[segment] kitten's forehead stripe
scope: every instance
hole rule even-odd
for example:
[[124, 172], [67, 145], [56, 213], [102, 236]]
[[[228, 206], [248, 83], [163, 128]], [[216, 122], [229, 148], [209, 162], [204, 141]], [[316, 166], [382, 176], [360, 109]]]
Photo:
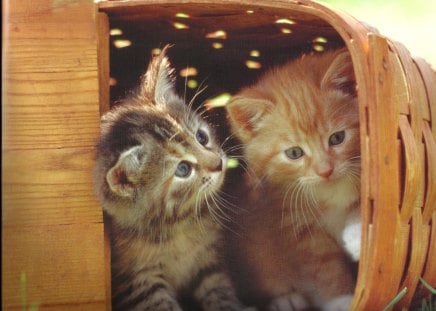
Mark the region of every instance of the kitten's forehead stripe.
[[129, 147], [132, 143], [128, 143], [128, 139], [133, 136], [139, 137], [143, 134], [148, 134], [158, 143], [163, 144], [169, 141], [182, 142], [184, 139], [182, 135], [181, 125], [173, 118], [168, 115], [159, 115], [155, 113], [150, 113], [146, 111], [127, 111], [119, 116], [119, 117], [115, 122], [113, 126], [112, 137], [114, 138], [125, 148]]

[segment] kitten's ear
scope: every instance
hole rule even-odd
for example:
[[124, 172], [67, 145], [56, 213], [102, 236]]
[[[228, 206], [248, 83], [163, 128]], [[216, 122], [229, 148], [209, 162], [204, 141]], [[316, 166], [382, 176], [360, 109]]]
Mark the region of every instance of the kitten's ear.
[[148, 101], [157, 105], [161, 104], [165, 104], [170, 101], [173, 97], [177, 97], [174, 90], [174, 80], [173, 75], [174, 69], [170, 65], [168, 58], [166, 56], [167, 49], [171, 46], [167, 45], [163, 49], [160, 54], [151, 60], [146, 73], [142, 76], [139, 96], [147, 99]]
[[256, 125], [262, 118], [268, 110], [273, 104], [269, 101], [265, 99], [247, 97], [243, 95], [239, 95], [234, 97], [227, 103], [226, 108], [230, 121], [232, 127], [235, 133], [240, 139], [244, 141], [250, 139], [254, 134], [255, 128], [256, 130]]
[[342, 50], [334, 59], [331, 64], [328, 68], [321, 82], [321, 88], [332, 89], [332, 88], [354, 97], [357, 96], [356, 88], [356, 84], [352, 60], [350, 54], [347, 50]]
[[139, 184], [142, 170], [141, 169], [146, 153], [143, 146], [135, 146], [121, 154], [117, 162], [108, 172], [106, 176], [106, 180], [109, 186], [110, 190], [119, 196], [124, 197], [131, 197], [134, 195], [135, 189]]

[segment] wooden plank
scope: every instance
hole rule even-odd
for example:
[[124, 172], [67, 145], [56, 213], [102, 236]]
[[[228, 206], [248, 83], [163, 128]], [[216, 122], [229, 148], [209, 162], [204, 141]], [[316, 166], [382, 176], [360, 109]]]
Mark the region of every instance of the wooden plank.
[[[47, 305], [37, 306], [40, 308], [37, 310], [50, 311], [96, 311], [105, 310], [106, 307], [104, 302], [98, 301], [100, 302], [79, 303], [60, 305]], [[7, 311], [23, 311], [23, 309], [20, 305], [20, 307], [8, 307]], [[32, 305], [28, 304], [28, 310]]]
[[58, 306], [92, 304], [99, 305], [101, 310], [105, 297], [103, 289], [105, 285], [105, 269], [102, 260], [104, 241], [101, 232], [101, 224], [88, 224], [78, 225], [69, 225], [37, 226], [25, 227], [3, 228], [2, 233], [2, 240], [4, 252], [2, 259], [2, 302], [3, 310], [9, 310], [21, 306], [21, 296], [22, 290], [20, 280], [22, 272], [26, 274], [27, 299], [28, 303], [38, 303], [43, 311], [47, 305], [54, 309]]
[[22, 310], [20, 277], [22, 272], [26, 273], [28, 305], [36, 302], [42, 310], [105, 310], [107, 302], [107, 269], [105, 259], [102, 211], [95, 199], [92, 182], [93, 150], [99, 131], [99, 120], [97, 58], [94, 2], [87, 0], [41, 0], [29, 1], [22, 0], [4, 2], [6, 30], [4, 40], [5, 57], [2, 126], [3, 149], [2, 166], [2, 310]]
[[98, 54], [99, 85], [99, 100], [100, 114], [102, 115], [110, 109], [110, 68], [109, 53], [110, 49], [109, 42], [109, 21], [107, 15], [104, 13], [97, 13], [97, 22], [98, 42], [97, 46]]
[[97, 220], [103, 221], [101, 208], [96, 201], [92, 184], [93, 158], [94, 150], [89, 148], [73, 149], [47, 149], [8, 151], [3, 152], [4, 170], [3, 191], [3, 226], [24, 226], [40, 224], [56, 224], [91, 223]]
[[9, 35], [15, 39], [21, 39], [25, 38], [32, 39], [39, 39], [42, 45], [46, 39], [53, 38], [67, 40], [80, 38], [95, 39], [95, 32], [94, 5], [92, 1], [88, 0], [55, 0], [51, 1], [43, 0], [31, 0], [33, 1], [19, 0], [14, 1], [10, 0], [6, 2], [4, 15], [6, 18]]
[[32, 73], [30, 69], [29, 73], [8, 73], [5, 81], [7, 85], [5, 97], [8, 104], [4, 110], [4, 148], [11, 149], [52, 148], [75, 147], [90, 147], [95, 145], [99, 127], [98, 94], [96, 67], [92, 73], [84, 71], [73, 73], [64, 68], [64, 72], [40, 73]]
[[10, 52], [8, 55], [9, 68], [9, 73], [35, 73], [44, 72], [48, 73], [61, 72], [69, 72], [74, 78], [73, 72], [95, 72], [96, 54], [95, 46], [91, 45], [89, 39], [59, 38], [46, 38], [43, 40], [36, 38], [15, 38], [10, 45]]

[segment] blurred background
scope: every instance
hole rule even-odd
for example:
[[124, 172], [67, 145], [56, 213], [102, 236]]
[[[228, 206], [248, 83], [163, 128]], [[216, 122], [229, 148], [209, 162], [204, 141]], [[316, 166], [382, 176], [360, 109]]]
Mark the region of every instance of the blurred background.
[[[158, 55], [166, 43], [175, 44], [167, 53], [179, 78], [175, 81], [178, 93], [189, 99], [198, 94], [196, 103], [206, 102], [206, 107], [222, 107], [230, 97], [242, 87], [253, 83], [267, 69], [285, 62], [306, 52], [321, 52], [327, 49], [339, 47], [345, 43], [333, 28], [321, 19], [314, 19], [310, 16], [296, 16], [284, 10], [274, 9], [265, 10], [247, 6], [230, 10], [218, 5], [208, 7], [208, 12], [201, 11], [195, 6], [185, 6], [182, 12], [177, 5], [157, 8], [153, 11], [144, 10], [138, 13], [133, 9], [112, 14], [110, 20], [110, 63], [111, 85], [110, 92], [112, 105], [116, 105], [138, 85], [139, 78], [144, 72], [151, 55]], [[424, 58], [436, 70], [436, 24], [434, 20], [436, 13], [436, 0], [317, 0], [351, 16], [379, 30], [381, 34], [392, 40], [401, 42], [414, 56]]]
[[414, 56], [418, 56], [427, 60], [436, 71], [436, 0], [366, 0], [362, 1], [350, 0], [318, 0], [319, 2], [329, 4], [348, 13], [358, 19], [378, 29], [384, 35], [399, 42], [403, 43]]

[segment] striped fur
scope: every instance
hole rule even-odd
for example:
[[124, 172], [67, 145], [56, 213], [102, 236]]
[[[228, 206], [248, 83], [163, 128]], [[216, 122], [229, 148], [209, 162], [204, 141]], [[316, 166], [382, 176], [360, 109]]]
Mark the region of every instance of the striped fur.
[[[246, 292], [250, 299], [259, 299], [259, 303], [269, 305], [270, 310], [298, 310], [313, 306], [326, 310], [344, 310], [348, 308], [353, 290], [353, 279], [346, 254], [348, 250], [357, 260], [360, 243], [359, 229], [345, 230], [349, 224], [359, 224], [359, 184], [360, 164], [359, 121], [355, 82], [350, 54], [343, 50], [336, 50], [317, 55], [306, 55], [283, 66], [271, 70], [256, 85], [244, 89], [232, 99], [227, 108], [233, 132], [244, 143], [244, 155], [248, 163], [245, 194], [239, 204], [251, 212], [242, 214], [238, 220], [242, 228], [240, 236], [234, 236], [233, 252], [239, 261], [238, 274], [246, 276], [250, 281], [243, 283], [243, 288], [252, 288]], [[292, 158], [295, 148], [303, 153]], [[343, 134], [341, 142], [338, 137]]]
[[225, 267], [222, 262], [222, 239], [220, 226], [216, 216], [221, 212], [219, 192], [224, 179], [226, 158], [214, 138], [211, 129], [174, 93], [171, 78], [171, 71], [164, 51], [160, 56], [153, 59], [143, 79], [137, 94], [103, 116], [101, 137], [97, 147], [95, 174], [95, 182], [99, 198], [109, 219], [112, 248], [112, 301], [114, 310], [181, 310], [180, 297], [187, 292], [205, 310], [239, 310], [244, 309], [235, 294]]

